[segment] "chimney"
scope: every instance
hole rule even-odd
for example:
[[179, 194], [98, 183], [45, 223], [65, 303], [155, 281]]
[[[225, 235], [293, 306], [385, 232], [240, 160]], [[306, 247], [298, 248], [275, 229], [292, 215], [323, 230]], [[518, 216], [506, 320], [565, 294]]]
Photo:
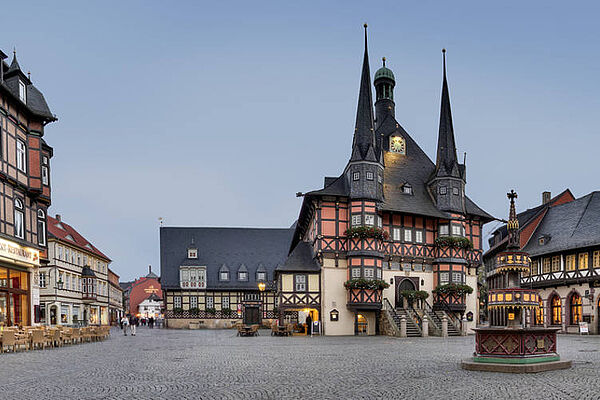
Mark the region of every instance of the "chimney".
[[153, 273], [152, 272], [151, 269], [151, 265], [149, 265], [148, 270], [149, 270], [149, 274]]
[[542, 205], [549, 203], [549, 202], [551, 199], [551, 192], [547, 191], [543, 191], [545, 192], [542, 192]]
[[55, 219], [59, 222], [61, 222], [61, 216], [60, 214], [56, 214], [55, 217]]

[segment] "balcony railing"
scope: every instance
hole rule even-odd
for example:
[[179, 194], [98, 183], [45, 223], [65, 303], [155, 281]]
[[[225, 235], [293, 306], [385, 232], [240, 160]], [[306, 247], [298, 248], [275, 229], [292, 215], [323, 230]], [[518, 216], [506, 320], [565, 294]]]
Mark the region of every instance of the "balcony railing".
[[347, 307], [355, 309], [370, 309], [377, 310], [381, 309], [382, 305], [382, 289], [366, 289], [348, 288], [348, 300]]

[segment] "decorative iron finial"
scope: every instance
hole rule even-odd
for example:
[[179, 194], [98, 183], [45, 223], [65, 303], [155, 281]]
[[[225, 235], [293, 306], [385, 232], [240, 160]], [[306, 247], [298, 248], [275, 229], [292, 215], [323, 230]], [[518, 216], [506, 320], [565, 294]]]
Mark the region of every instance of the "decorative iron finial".
[[31, 72], [29, 71], [27, 72], [28, 78], [30, 81], [31, 79]]
[[386, 57], [382, 57], [383, 67], [385, 67], [386, 59]]
[[365, 24], [363, 25], [365, 29], [366, 30], [368, 26], [367, 23], [363, 23]]
[[14, 46], [13, 49], [13, 54], [16, 58], [16, 46]]

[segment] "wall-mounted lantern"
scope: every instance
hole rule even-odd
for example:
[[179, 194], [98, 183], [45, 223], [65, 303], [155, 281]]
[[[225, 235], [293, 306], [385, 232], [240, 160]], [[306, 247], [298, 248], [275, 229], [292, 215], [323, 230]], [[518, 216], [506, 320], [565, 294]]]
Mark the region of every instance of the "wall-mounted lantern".
[[330, 312], [330, 321], [338, 321], [339, 319], [339, 313], [336, 309], [332, 309]]

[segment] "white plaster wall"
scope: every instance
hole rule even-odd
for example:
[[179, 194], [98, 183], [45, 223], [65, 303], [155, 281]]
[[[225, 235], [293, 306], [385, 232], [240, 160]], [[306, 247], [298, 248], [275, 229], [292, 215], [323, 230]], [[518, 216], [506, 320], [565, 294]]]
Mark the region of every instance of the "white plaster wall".
[[473, 312], [473, 321], [466, 321], [467, 334], [472, 334], [476, 333], [471, 329], [476, 327], [477, 321], [478, 311], [477, 284], [477, 275], [466, 275], [466, 284], [473, 288], [473, 293], [466, 295], [466, 300], [465, 319], [468, 312]]
[[394, 270], [387, 270], [383, 269], [383, 280], [391, 285], [383, 291], [383, 296], [388, 299], [392, 306], [395, 307], [395, 277], [405, 278], [406, 277], [417, 277], [419, 280], [419, 290], [427, 291], [430, 295], [426, 300], [432, 305], [432, 297], [431, 292], [433, 289], [433, 272], [421, 272]]
[[[330, 259], [324, 259], [321, 273], [323, 330], [324, 334], [329, 336], [350, 335], [354, 335], [354, 313], [346, 308], [347, 298], [346, 290], [343, 284], [347, 279], [346, 260], [339, 260], [338, 267], [335, 267], [335, 261]], [[339, 313], [339, 320], [334, 322], [330, 320], [330, 311], [335, 308]]]

